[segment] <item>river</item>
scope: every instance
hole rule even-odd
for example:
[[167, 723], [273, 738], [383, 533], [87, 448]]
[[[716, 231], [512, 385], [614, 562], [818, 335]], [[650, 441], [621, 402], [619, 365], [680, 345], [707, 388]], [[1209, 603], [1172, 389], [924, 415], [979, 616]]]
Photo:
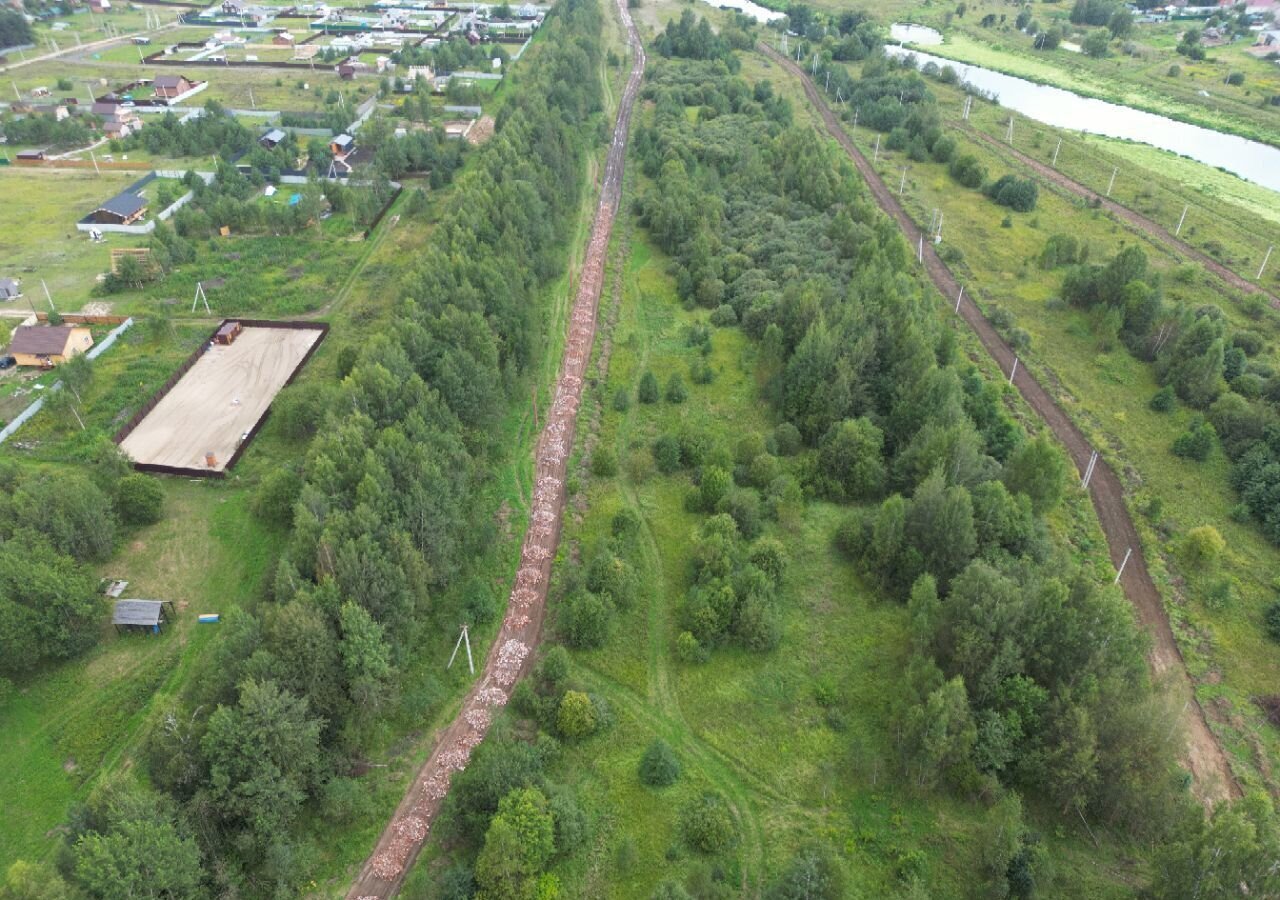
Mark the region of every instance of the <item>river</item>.
[[784, 17], [786, 13], [771, 10], [749, 0], [704, 0], [707, 4], [719, 8], [735, 10], [761, 23], [767, 23]]
[[997, 98], [1001, 105], [1027, 117], [1056, 127], [1134, 141], [1176, 153], [1233, 173], [1246, 180], [1280, 192], [1280, 148], [1101, 100], [1081, 96], [1069, 91], [903, 47], [886, 46], [886, 53], [894, 56], [915, 55], [918, 66], [930, 62], [955, 69], [965, 83]]

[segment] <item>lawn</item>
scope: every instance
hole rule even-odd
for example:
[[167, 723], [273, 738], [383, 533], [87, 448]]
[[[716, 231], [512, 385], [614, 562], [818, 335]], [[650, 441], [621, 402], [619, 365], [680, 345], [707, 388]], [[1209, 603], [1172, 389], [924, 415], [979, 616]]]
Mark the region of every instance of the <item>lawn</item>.
[[11, 166], [0, 170], [0, 277], [20, 278], [26, 298], [16, 302], [26, 308], [28, 301], [47, 311], [48, 305], [40, 280], [44, 280], [58, 310], [77, 311], [89, 299], [98, 275], [110, 269], [109, 248], [145, 246], [148, 237], [110, 234], [102, 244], [91, 243], [87, 234], [75, 230], [76, 221], [143, 176], [138, 172], [56, 172]]
[[[1138, 244], [1164, 278], [1166, 298], [1193, 306], [1215, 302], [1233, 327], [1260, 331], [1268, 341], [1260, 362], [1273, 364], [1280, 323], [1273, 311], [1246, 304], [1196, 267], [1187, 268], [1172, 254], [1107, 216], [1042, 187], [1036, 211], [1009, 216], [1010, 227], [1000, 226], [1007, 212], [977, 192], [959, 187], [940, 164], [909, 162], [881, 148], [878, 168], [885, 180], [898, 186], [904, 164], [908, 167], [904, 203], [917, 222], [929, 222], [936, 207], [944, 211], [944, 246], [960, 253], [952, 267], [966, 283], [966, 300], [976, 299], [989, 315], [998, 305], [1013, 314], [1017, 326], [1029, 332], [1032, 345], [1021, 356], [1111, 462], [1130, 490], [1129, 503], [1144, 537], [1147, 554], [1202, 703], [1245, 779], [1271, 785], [1270, 773], [1280, 757], [1280, 741], [1251, 700], [1274, 691], [1280, 677], [1280, 658], [1262, 630], [1262, 610], [1274, 597], [1274, 574], [1280, 570], [1280, 552], [1252, 525], [1231, 518], [1236, 499], [1227, 482], [1228, 463], [1218, 451], [1203, 465], [1173, 456], [1168, 448], [1194, 417], [1185, 407], [1168, 416], [1151, 411], [1147, 402], [1158, 387], [1152, 367], [1134, 358], [1119, 344], [1103, 345], [1086, 313], [1049, 303], [1061, 287], [1062, 271], [1044, 271], [1034, 262], [1049, 235], [1066, 232], [1091, 245], [1095, 261], [1108, 258], [1121, 246]], [[1182, 535], [1203, 523], [1217, 527], [1230, 548], [1219, 569], [1203, 573], [1184, 564]], [[955, 133], [962, 151], [977, 154], [993, 177], [1015, 168], [984, 144]], [[1209, 584], [1225, 575], [1233, 585], [1233, 600], [1224, 605], [1209, 601]], [[870, 157], [875, 133], [859, 128], [854, 139]], [[1158, 516], [1146, 514], [1151, 500], [1158, 498], [1164, 507]]]

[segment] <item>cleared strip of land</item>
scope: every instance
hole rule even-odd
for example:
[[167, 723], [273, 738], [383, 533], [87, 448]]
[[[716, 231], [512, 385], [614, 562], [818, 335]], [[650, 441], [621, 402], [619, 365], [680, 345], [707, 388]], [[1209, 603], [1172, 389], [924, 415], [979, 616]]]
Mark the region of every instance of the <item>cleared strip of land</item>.
[[[235, 452], [243, 436], [252, 430], [265, 414], [272, 401], [323, 334], [321, 330], [247, 327], [230, 346], [213, 344], [119, 445], [135, 463], [180, 468], [223, 471]], [[207, 453], [214, 453], [215, 465], [206, 466]]]

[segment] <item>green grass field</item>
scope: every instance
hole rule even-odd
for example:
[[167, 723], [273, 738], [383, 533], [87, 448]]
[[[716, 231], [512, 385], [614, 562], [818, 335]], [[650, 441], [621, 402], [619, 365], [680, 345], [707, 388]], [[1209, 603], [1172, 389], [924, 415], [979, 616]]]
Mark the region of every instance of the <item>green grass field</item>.
[[[47, 302], [40, 282], [43, 278], [58, 309], [66, 311], [78, 310], [89, 299], [97, 275], [110, 270], [109, 248], [145, 246], [147, 237], [111, 234], [103, 244], [91, 243], [87, 234], [75, 230], [76, 222], [104, 201], [142, 177], [142, 173], [105, 171], [99, 176], [92, 172], [54, 172], [10, 166], [0, 170], [0, 276], [21, 279], [26, 297], [47, 311]], [[25, 308], [27, 300], [16, 301]]]

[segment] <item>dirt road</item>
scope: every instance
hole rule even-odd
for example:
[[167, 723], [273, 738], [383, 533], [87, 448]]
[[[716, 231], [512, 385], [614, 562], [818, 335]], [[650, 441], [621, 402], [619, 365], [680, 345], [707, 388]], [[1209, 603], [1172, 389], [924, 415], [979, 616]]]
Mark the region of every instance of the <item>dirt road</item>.
[[1205, 253], [1181, 240], [1162, 226], [1137, 212], [1101, 195], [1049, 166], [970, 126], [966, 126], [967, 132], [1000, 152], [1007, 153], [1046, 180], [1071, 193], [1090, 201], [1096, 200], [1102, 207], [1175, 251], [1196, 261], [1233, 288], [1262, 295], [1273, 307], [1280, 308], [1280, 299], [1263, 288], [1257, 283], [1246, 279]]
[[[1149, 659], [1152, 668], [1185, 702], [1183, 716], [1188, 745], [1183, 760], [1193, 775], [1195, 792], [1205, 803], [1241, 795], [1222, 748], [1208, 726], [1203, 711], [1195, 697], [1163, 603], [1147, 569], [1139, 536], [1125, 506], [1123, 486], [1112, 469], [1100, 458], [1090, 484], [1090, 495], [1109, 546], [1110, 557], [1118, 569], [1129, 551], [1133, 553], [1123, 571], [1121, 585], [1153, 643]], [[830, 135], [838, 141], [862, 175], [880, 208], [897, 222], [909, 244], [920, 255], [929, 278], [949, 303], [959, 296], [960, 285], [928, 241], [921, 243], [922, 230], [913, 222], [841, 126], [816, 87], [798, 66], [762, 43], [759, 49], [801, 81], [807, 97], [820, 115]], [[1084, 435], [1024, 366], [1020, 363], [1012, 381], [1030, 407], [1042, 418], [1082, 472], [1094, 451]], [[1004, 373], [1012, 371], [1016, 355], [972, 302], [961, 303], [960, 314]]]
[[565, 501], [564, 479], [582, 393], [583, 379], [592, 349], [598, 303], [602, 290], [605, 256], [620, 198], [629, 124], [644, 69], [645, 55], [624, 0], [615, 0], [627, 33], [633, 64], [621, 100], [607, 159], [602, 187], [570, 319], [570, 326], [553, 403], [535, 449], [535, 486], [531, 516], [505, 618], [479, 678], [465, 698], [458, 716], [442, 733], [347, 895], [350, 900], [384, 900], [395, 895], [417, 856], [448, 791], [452, 774], [465, 768], [471, 753], [487, 733], [495, 708], [505, 705], [515, 682], [529, 670], [540, 637], [551, 567], [559, 541]]

